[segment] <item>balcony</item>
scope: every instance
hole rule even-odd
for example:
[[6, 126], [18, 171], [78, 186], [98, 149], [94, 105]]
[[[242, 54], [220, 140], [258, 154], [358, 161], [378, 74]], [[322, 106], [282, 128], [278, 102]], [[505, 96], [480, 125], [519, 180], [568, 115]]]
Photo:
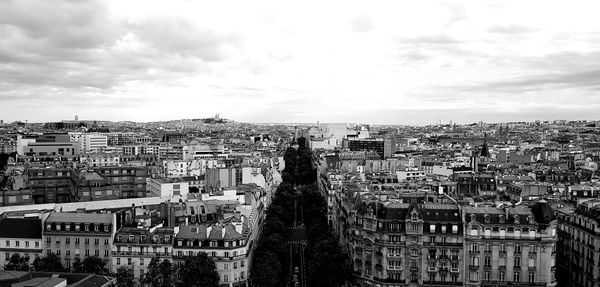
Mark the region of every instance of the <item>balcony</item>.
[[479, 265], [469, 265], [469, 269], [472, 270], [479, 270]]
[[479, 254], [480, 253], [479, 250], [469, 250], [469, 254]]
[[410, 267], [410, 271], [413, 272], [418, 272], [419, 270], [419, 268], [417, 267], [412, 266], [414, 267]]
[[387, 253], [387, 257], [402, 257], [402, 255], [398, 253]]
[[395, 271], [399, 271], [403, 270], [403, 267], [401, 266], [388, 266], [387, 269], [390, 270]]
[[436, 267], [428, 267], [427, 271], [430, 272], [437, 272], [438, 268]]
[[442, 255], [438, 257], [440, 258], [438, 259], [443, 260], [447, 260], [450, 258], [446, 255]]
[[460, 272], [459, 268], [450, 268], [450, 272], [453, 273], [459, 273]]

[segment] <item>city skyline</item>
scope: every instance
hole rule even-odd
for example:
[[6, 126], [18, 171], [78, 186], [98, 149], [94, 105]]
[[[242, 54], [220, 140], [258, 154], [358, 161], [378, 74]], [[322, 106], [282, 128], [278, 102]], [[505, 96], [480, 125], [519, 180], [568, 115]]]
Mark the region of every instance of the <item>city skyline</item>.
[[361, 3], [349, 1], [285, 3], [262, 1], [238, 2], [143, 1], [80, 1], [74, 2], [0, 1], [0, 77], [0, 103], [4, 108], [0, 118], [6, 121], [46, 122], [72, 118], [77, 113], [81, 119], [142, 122], [209, 117], [220, 111], [227, 118], [242, 122], [362, 122], [386, 124], [434, 124], [441, 118], [459, 123], [552, 120], [598, 119], [596, 112], [600, 105], [597, 79], [600, 74], [600, 22], [595, 19], [599, 4], [592, 1], [438, 1]]

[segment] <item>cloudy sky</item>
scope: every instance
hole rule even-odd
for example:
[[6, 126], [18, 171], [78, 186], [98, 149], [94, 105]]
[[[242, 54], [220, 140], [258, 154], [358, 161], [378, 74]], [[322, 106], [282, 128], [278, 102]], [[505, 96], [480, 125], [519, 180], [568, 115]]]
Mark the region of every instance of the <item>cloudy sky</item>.
[[147, 121], [207, 117], [219, 113], [224, 117], [240, 121], [271, 122], [349, 122], [423, 124], [443, 121], [468, 122], [481, 121], [496, 122], [543, 119], [600, 119], [600, 1], [467, 1], [296, 1], [210, 1], [0, 0], [0, 118], [6, 121], [25, 120], [32, 122], [71, 119], [76, 115], [81, 119]]

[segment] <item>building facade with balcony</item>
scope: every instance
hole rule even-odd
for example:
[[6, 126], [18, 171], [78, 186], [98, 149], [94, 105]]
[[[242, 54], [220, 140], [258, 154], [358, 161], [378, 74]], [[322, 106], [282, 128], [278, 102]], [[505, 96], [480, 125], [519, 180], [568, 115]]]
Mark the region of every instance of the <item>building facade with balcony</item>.
[[252, 259], [248, 239], [250, 232], [248, 226], [240, 221], [236, 221], [228, 224], [198, 225], [179, 225], [179, 232], [176, 236], [173, 251], [173, 257], [175, 264], [183, 262], [186, 256], [195, 256], [200, 252], [204, 252], [213, 259], [220, 277], [220, 286], [246, 286], [248, 277], [249, 265]]
[[555, 258], [557, 238], [556, 228], [558, 224], [551, 209], [547, 203], [541, 202], [531, 207], [521, 206], [500, 208], [494, 207], [481, 207], [467, 206], [463, 208], [465, 234], [464, 238], [465, 276], [465, 286], [501, 286], [505, 285], [518, 286], [557, 286], [555, 275]]
[[153, 258], [157, 257], [160, 261], [167, 260], [172, 261], [172, 252], [174, 237], [174, 228], [158, 228], [152, 229], [128, 227], [123, 227], [115, 235], [111, 251], [112, 257], [110, 267], [111, 272], [116, 272], [120, 267], [124, 266], [129, 269], [135, 280], [142, 281], [147, 271], [148, 265]]
[[98, 213], [72, 213], [52, 212], [46, 219], [44, 223], [43, 235], [44, 247], [44, 254], [54, 253], [60, 257], [62, 263], [66, 268], [70, 268], [72, 263], [75, 258], [83, 259], [89, 256], [95, 256], [103, 259], [110, 267], [110, 262], [113, 239], [116, 229], [116, 218], [115, 214]]
[[573, 207], [560, 206], [556, 209], [556, 213], [558, 220], [558, 269], [560, 286], [570, 287], [581, 286], [595, 287], [600, 286], [600, 271], [598, 267], [600, 256], [600, 199], [591, 199], [580, 203], [573, 211]]
[[412, 285], [425, 286], [462, 286], [463, 230], [459, 206], [454, 204], [419, 203], [361, 202], [357, 198], [354, 211], [350, 212], [348, 221], [342, 224], [346, 230], [342, 232], [347, 240], [341, 243], [349, 252], [352, 259], [354, 276], [362, 286], [408, 286]]

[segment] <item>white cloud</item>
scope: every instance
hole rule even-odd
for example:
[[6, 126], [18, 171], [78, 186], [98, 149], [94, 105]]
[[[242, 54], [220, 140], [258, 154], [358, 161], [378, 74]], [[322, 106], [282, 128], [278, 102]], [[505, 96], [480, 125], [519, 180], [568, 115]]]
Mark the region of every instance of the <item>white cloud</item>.
[[[595, 79], [599, 76], [600, 26], [595, 13], [599, 8], [595, 1], [397, 1], [371, 2], [345, 1], [306, 1], [295, 3], [276, 1], [61, 1], [24, 0], [0, 2], [0, 103], [20, 107], [3, 112], [4, 119], [37, 121], [70, 118], [74, 112], [82, 118], [147, 121], [151, 120], [208, 116], [218, 112], [227, 117], [244, 121], [360, 121], [395, 123], [432, 123], [441, 118], [468, 121], [528, 118], [533, 115], [541, 118], [595, 116], [585, 108], [600, 104]], [[531, 105], [540, 102], [560, 109], [531, 113]], [[36, 112], [42, 109], [54, 112], [48, 113]], [[576, 98], [581, 104], [571, 104]]]

